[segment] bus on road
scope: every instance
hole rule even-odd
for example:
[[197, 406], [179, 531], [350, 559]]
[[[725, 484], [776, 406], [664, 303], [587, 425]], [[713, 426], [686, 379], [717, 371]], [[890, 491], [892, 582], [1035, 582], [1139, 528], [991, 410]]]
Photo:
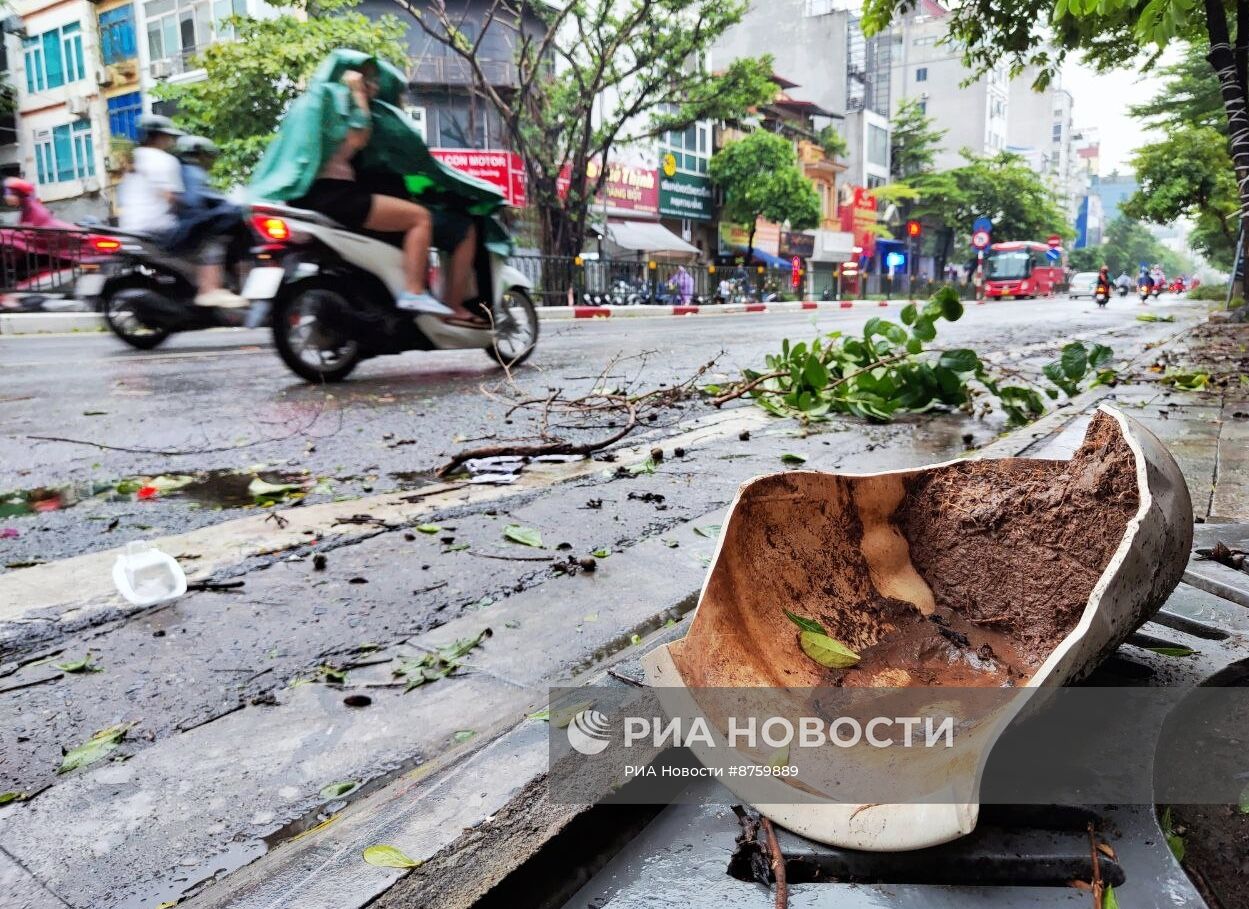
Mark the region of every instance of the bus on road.
[[1038, 296], [1053, 294], [1065, 279], [1061, 255], [1057, 260], [1048, 258], [1049, 247], [1043, 243], [1028, 241], [995, 243], [987, 249], [984, 263], [985, 271], [985, 293], [987, 297], [997, 297], [1034, 298]]

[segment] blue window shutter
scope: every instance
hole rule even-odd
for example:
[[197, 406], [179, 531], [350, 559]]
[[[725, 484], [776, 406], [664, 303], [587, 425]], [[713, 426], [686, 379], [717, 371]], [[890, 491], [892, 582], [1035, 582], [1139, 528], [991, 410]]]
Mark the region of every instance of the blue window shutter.
[[55, 88], [64, 84], [64, 71], [62, 59], [61, 40], [61, 34], [59, 30], [53, 30], [42, 35], [44, 66], [47, 76], [47, 88]]

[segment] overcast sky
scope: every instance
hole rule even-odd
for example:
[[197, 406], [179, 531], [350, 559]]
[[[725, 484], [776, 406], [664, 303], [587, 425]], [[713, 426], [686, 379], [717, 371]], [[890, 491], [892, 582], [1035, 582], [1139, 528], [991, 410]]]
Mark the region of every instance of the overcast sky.
[[1070, 60], [1063, 69], [1062, 86], [1072, 93], [1074, 105], [1074, 125], [1077, 130], [1096, 126], [1100, 135], [1100, 173], [1107, 176], [1117, 167], [1121, 172], [1130, 170], [1129, 161], [1135, 148], [1149, 140], [1141, 126], [1127, 115], [1127, 109], [1131, 104], [1143, 102], [1156, 94], [1160, 87], [1160, 80], [1152, 75], [1140, 76], [1137, 72], [1124, 70], [1101, 74]]

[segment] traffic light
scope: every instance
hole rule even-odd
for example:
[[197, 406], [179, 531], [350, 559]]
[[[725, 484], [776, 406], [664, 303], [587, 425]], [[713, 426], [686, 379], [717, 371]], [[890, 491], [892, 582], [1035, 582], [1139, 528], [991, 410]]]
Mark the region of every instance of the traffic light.
[[906, 232], [908, 237], [913, 238], [919, 238], [922, 233], [922, 226], [919, 220], [909, 220], [906, 224]]

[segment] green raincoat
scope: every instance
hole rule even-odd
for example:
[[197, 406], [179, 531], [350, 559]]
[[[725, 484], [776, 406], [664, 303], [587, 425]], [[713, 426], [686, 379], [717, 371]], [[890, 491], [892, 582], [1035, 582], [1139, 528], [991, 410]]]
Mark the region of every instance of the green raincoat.
[[[431, 155], [409, 117], [397, 107], [405, 82], [399, 70], [385, 61], [355, 50], [337, 49], [317, 68], [306, 91], [292, 104], [253, 175], [248, 194], [254, 199], [287, 202], [304, 196], [327, 161], [347, 137], [348, 129], [366, 127], [371, 114], [372, 131], [368, 145], [351, 162], [357, 170], [402, 176], [415, 199], [433, 209], [451, 203], [473, 215], [486, 218], [486, 244], [493, 251], [504, 255], [511, 251], [510, 235], [492, 216], [506, 204], [497, 187], [443, 164]], [[360, 110], [342, 79], [345, 72], [372, 63], [378, 68], [379, 91], [368, 113]]]

